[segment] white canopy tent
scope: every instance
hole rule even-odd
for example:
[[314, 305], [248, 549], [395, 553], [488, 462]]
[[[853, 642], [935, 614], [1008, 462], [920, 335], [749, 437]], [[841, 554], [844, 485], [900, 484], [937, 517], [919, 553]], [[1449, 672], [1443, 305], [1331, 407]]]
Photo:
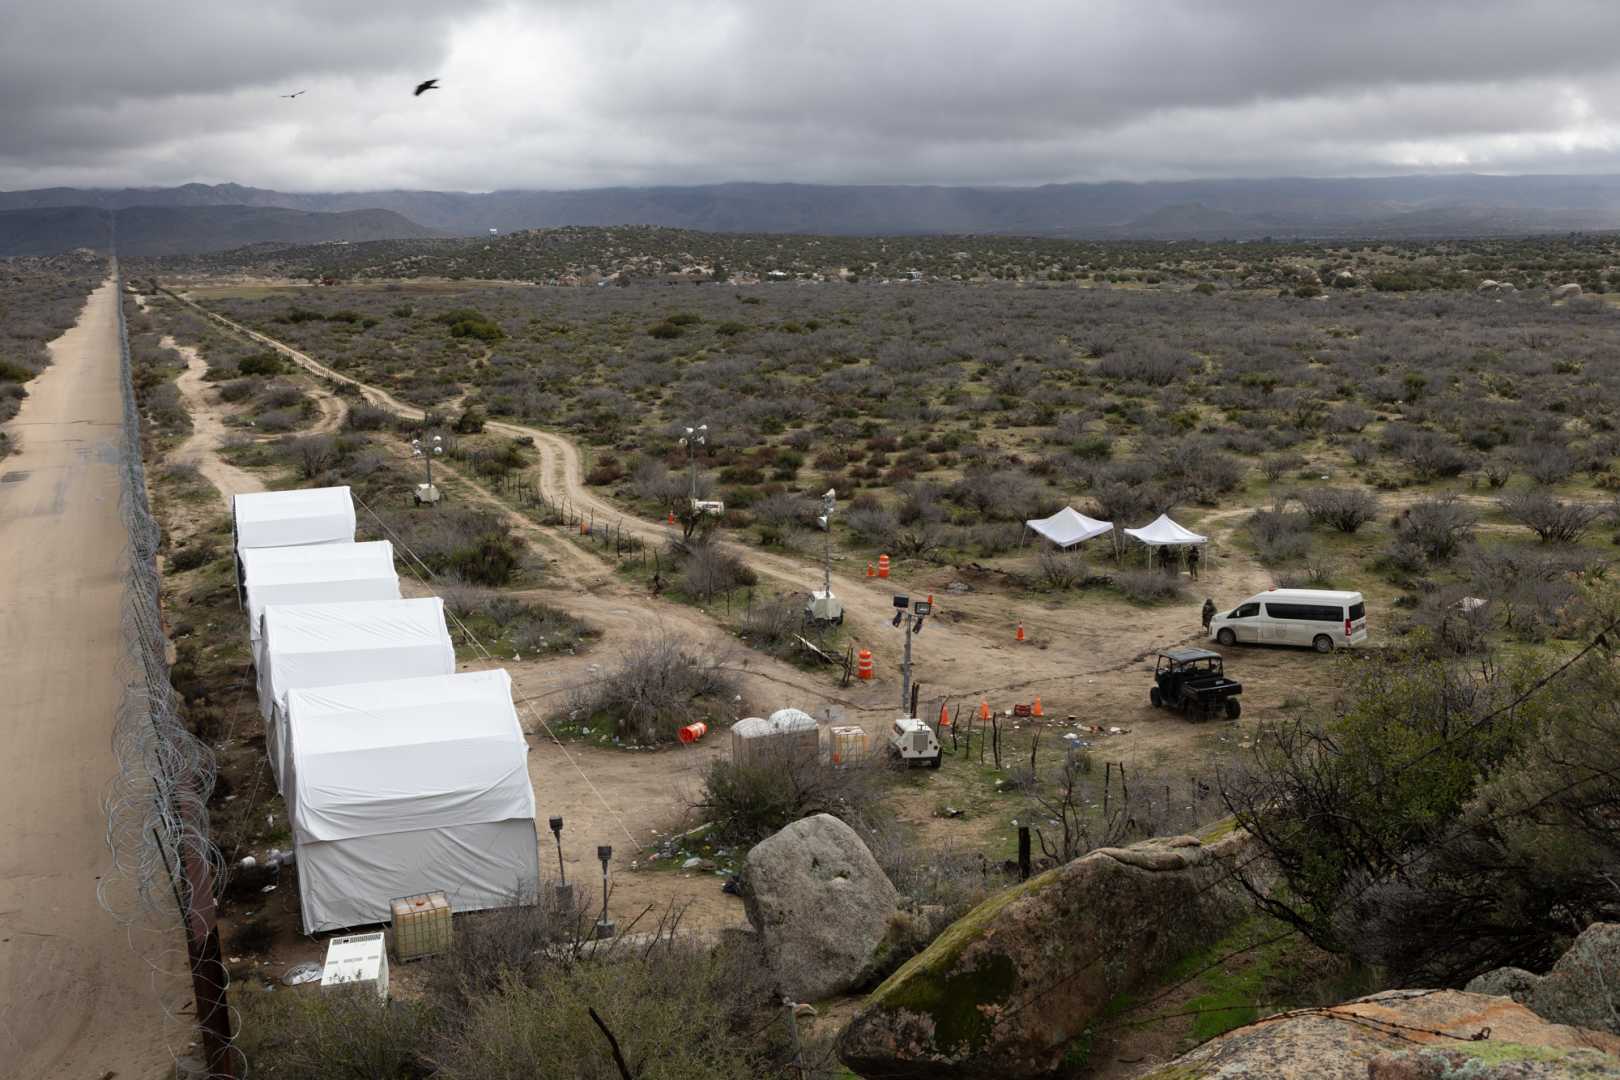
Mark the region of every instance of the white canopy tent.
[[527, 767], [527, 746], [513, 705], [510, 678], [503, 669], [478, 672], [291, 690], [288, 694], [289, 810], [297, 859], [303, 927], [307, 933], [388, 921], [391, 898], [443, 890], [457, 912], [504, 906], [537, 893], [539, 873], [534, 794]]
[[356, 515], [349, 486], [237, 494], [233, 498], [233, 523], [236, 549], [239, 553], [245, 549], [353, 542], [356, 528]]
[[261, 618], [265, 609], [270, 605], [400, 600], [401, 594], [390, 541], [375, 541], [362, 543], [316, 545], [308, 548], [264, 548], [244, 550], [242, 557], [250, 642], [257, 662], [262, 629]]
[[260, 707], [266, 723], [266, 751], [280, 787], [285, 763], [285, 697], [290, 690], [381, 680], [452, 674], [455, 670], [455, 654], [438, 597], [416, 599], [296, 605], [272, 605], [265, 610], [257, 676]]
[[1122, 529], [1123, 534], [1143, 543], [1149, 551], [1149, 561], [1154, 550], [1165, 547], [1205, 546], [1210, 542], [1208, 537], [1191, 531], [1176, 523], [1166, 514], [1162, 514], [1149, 524], [1137, 529]]
[[1025, 526], [1064, 550], [1068, 549], [1113, 530], [1113, 523], [1090, 518], [1070, 507], [1066, 507], [1048, 518], [1026, 520]]

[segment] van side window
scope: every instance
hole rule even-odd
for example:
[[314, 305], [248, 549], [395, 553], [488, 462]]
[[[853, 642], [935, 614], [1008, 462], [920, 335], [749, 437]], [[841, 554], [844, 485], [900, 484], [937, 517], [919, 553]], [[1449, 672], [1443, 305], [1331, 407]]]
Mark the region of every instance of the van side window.
[[1266, 606], [1268, 615], [1274, 618], [1302, 621], [1327, 622], [1339, 622], [1344, 618], [1343, 609], [1335, 606], [1268, 602]]
[[1247, 618], [1256, 616], [1259, 612], [1260, 605], [1257, 603], [1246, 603], [1235, 609], [1231, 616], [1233, 618]]

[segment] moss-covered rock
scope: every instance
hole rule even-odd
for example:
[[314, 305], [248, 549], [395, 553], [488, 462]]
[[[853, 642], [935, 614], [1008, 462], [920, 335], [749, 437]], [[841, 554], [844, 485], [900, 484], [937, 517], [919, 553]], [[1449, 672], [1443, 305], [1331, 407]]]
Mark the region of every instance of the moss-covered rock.
[[1018, 1077], [1045, 1075], [1060, 1063], [1065, 1049], [1116, 995], [1130, 990], [1185, 953], [1203, 947], [1222, 936], [1244, 908], [1228, 872], [1252, 847], [1247, 834], [1230, 833], [1208, 846], [1189, 836], [1155, 840], [1124, 849], [1103, 849], [995, 895], [945, 930], [933, 943], [882, 983], [841, 1036], [840, 1056], [855, 1073], [876, 1077]]
[[1456, 991], [1390, 991], [1329, 1008], [1300, 1010], [1271, 1017], [1216, 1038], [1144, 1076], [1140, 1080], [1357, 1080], [1512, 1080], [1559, 1076], [1620, 1079], [1620, 1038], [1604, 1033], [1549, 1023], [1510, 999]]

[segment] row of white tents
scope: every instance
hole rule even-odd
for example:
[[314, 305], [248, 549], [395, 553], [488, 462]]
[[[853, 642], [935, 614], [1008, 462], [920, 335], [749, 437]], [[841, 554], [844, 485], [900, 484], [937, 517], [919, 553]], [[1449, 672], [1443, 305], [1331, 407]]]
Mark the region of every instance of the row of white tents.
[[298, 872], [302, 918], [306, 934], [387, 921], [395, 898], [442, 890], [458, 912], [503, 906], [537, 891], [539, 875], [534, 795], [527, 772], [527, 748], [513, 703], [510, 678], [504, 670], [457, 673], [454, 648], [439, 598], [403, 599], [387, 541], [356, 543], [354, 502], [348, 487], [241, 494], [232, 500], [237, 557], [270, 767], [288, 808]]
[[[1092, 518], [1068, 506], [1047, 518], [1026, 520], [1026, 527], [1062, 549], [1067, 550], [1114, 530], [1114, 523]], [[1177, 523], [1166, 514], [1162, 514], [1152, 522], [1139, 528], [1123, 528], [1120, 532], [1144, 545], [1150, 551], [1168, 547], [1206, 546], [1209, 542], [1208, 537], [1191, 531]]]

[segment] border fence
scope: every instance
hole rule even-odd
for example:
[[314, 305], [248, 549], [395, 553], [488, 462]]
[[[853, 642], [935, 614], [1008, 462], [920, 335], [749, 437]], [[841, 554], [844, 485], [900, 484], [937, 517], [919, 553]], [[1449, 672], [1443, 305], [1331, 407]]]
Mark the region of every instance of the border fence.
[[[182, 1025], [183, 1045], [201, 1042], [200, 1068], [190, 1074], [235, 1080], [246, 1075], [246, 1062], [231, 1042], [233, 1025], [227, 998], [229, 979], [222, 957], [216, 918], [217, 899], [224, 882], [223, 858], [211, 839], [207, 804], [216, 780], [214, 752], [186, 728], [179, 699], [170, 683], [169, 647], [161, 610], [161, 578], [156, 560], [162, 534], [149, 505], [143, 465], [140, 414], [134, 396], [123, 278], [115, 263], [123, 408], [120, 509], [128, 540], [124, 568], [125, 691], [114, 723], [113, 744], [118, 770], [103, 799], [113, 866], [98, 888], [98, 900], [128, 929], [131, 947], [148, 959], [168, 1023]], [[194, 1011], [174, 1001], [170, 987], [181, 980], [189, 981]]]

